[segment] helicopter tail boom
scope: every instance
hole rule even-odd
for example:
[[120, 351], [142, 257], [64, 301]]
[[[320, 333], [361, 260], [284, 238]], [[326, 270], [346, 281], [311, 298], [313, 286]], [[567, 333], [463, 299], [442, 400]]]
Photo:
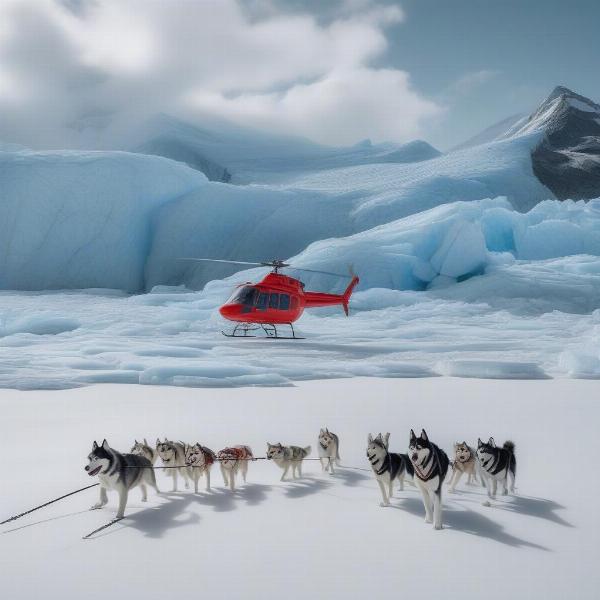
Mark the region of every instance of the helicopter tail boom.
[[359, 278], [355, 274], [351, 281], [342, 295], [306, 291], [304, 295], [307, 308], [341, 304], [346, 315], [348, 315], [348, 304], [353, 291], [355, 287], [359, 282]]

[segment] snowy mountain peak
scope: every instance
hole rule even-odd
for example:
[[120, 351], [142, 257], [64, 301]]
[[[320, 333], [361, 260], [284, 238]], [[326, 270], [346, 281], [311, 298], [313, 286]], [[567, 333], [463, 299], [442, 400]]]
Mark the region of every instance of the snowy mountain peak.
[[551, 102], [558, 98], [569, 106], [587, 112], [600, 112], [600, 106], [588, 98], [578, 94], [566, 87], [557, 85], [548, 97], [545, 102]]
[[553, 192], [558, 199], [590, 199], [600, 196], [600, 105], [589, 99], [563, 86], [557, 86], [532, 114], [519, 121], [500, 138], [513, 138], [536, 132], [544, 133], [543, 138], [532, 154], [532, 165], [534, 172], [540, 181]]
[[[574, 92], [563, 86], [557, 86], [535, 111], [525, 118], [520, 120], [511, 127], [501, 138], [515, 137], [537, 131], [542, 131], [549, 133], [564, 128], [569, 120], [593, 121], [596, 125], [600, 124], [594, 119], [600, 119], [600, 106], [591, 100]], [[580, 133], [581, 127], [576, 127], [576, 134]]]

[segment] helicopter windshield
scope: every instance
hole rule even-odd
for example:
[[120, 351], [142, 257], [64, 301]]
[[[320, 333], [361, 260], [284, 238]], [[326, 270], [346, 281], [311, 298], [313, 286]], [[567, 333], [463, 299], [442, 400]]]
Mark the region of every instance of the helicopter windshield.
[[248, 306], [253, 306], [257, 289], [251, 286], [247, 285], [236, 289], [228, 301], [228, 303], [232, 303], [241, 304]]

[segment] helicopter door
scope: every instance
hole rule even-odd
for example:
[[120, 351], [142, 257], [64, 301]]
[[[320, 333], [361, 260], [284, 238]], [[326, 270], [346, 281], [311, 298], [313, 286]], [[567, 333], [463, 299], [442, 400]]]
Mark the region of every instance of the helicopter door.
[[269, 294], [262, 292], [260, 292], [256, 303], [256, 309], [260, 311], [264, 311], [267, 309], [267, 305], [269, 296]]
[[289, 310], [290, 298], [291, 297], [287, 294], [281, 294], [280, 296], [279, 305], [279, 309], [282, 310]]
[[269, 299], [269, 308], [272, 309], [278, 309], [279, 307], [279, 294], [277, 293], [271, 293]]

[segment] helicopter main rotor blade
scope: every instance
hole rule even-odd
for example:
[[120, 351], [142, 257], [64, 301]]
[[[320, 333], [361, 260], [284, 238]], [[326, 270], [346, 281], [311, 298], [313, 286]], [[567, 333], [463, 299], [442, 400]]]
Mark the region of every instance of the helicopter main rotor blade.
[[337, 277], [342, 278], [351, 278], [353, 275], [342, 274], [331, 272], [304, 268], [296, 267], [288, 263], [278, 260], [259, 262], [253, 262], [232, 260], [205, 258], [200, 258], [184, 257], [177, 260], [182, 260], [196, 262], [212, 262], [230, 264], [257, 266], [272, 267], [278, 269], [285, 268], [289, 268], [300, 271]]
[[265, 266], [265, 263], [257, 262], [238, 261], [230, 260], [217, 259], [203, 258], [193, 258], [184, 257], [176, 259], [179, 260], [198, 262], [212, 262], [232, 264], [248, 265], [257, 266]]
[[296, 267], [290, 266], [289, 268], [301, 271], [332, 276], [343, 278], [349, 278], [353, 275], [335, 273], [331, 272], [316, 270]]

